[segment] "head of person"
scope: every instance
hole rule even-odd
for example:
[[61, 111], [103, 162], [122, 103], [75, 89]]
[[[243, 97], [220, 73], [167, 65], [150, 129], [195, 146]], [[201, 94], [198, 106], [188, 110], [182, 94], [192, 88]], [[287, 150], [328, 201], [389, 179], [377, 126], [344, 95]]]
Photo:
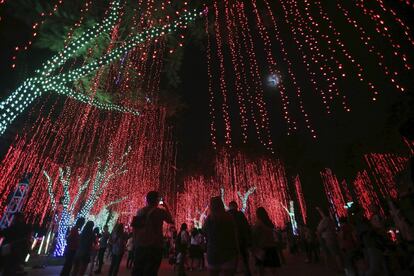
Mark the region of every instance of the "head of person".
[[81, 218], [78, 218], [75, 224], [75, 227], [79, 229], [82, 228], [82, 227], [85, 223], [85, 218], [83, 217], [79, 217]]
[[108, 225], [105, 225], [103, 228], [104, 233], [105, 232], [108, 232], [108, 228], [109, 230]]
[[147, 205], [153, 207], [157, 206], [159, 203], [159, 193], [156, 191], [151, 191], [147, 193], [146, 198]]
[[95, 227], [93, 230], [93, 232], [97, 237], [99, 235], [100, 231], [99, 232], [99, 227]]
[[210, 201], [210, 207], [209, 205], [210, 210], [210, 214], [214, 217], [215, 216], [222, 215], [220, 214], [225, 213], [225, 208], [222, 200], [221, 197], [217, 196], [216, 197], [212, 197]]
[[236, 201], [231, 201], [229, 204], [229, 209], [232, 210], [236, 210], [237, 212], [238, 208], [238, 203], [237, 205]]
[[274, 225], [269, 216], [265, 208], [263, 207], [258, 207], [256, 211], [256, 216], [258, 220], [259, 221], [265, 225], [271, 228], [274, 228]]
[[94, 226], [94, 222], [92, 221], [88, 221], [85, 225], [82, 231], [82, 233], [92, 233], [93, 231]]
[[180, 228], [180, 231], [186, 231], [188, 226], [187, 225], [186, 223], [183, 223]]

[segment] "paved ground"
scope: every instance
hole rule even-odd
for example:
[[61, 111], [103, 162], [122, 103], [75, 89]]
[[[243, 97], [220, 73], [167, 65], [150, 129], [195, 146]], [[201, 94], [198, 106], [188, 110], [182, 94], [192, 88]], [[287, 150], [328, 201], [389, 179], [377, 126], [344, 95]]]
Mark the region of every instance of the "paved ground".
[[[334, 272], [326, 268], [321, 264], [306, 264], [302, 256], [289, 256], [287, 259], [287, 264], [283, 266], [277, 271], [277, 275], [312, 276], [330, 276], [339, 275]], [[29, 269], [28, 271], [30, 276], [58, 276], [62, 266], [50, 266], [43, 269]], [[164, 276], [177, 275], [174, 272], [172, 267], [165, 261], [162, 264], [159, 275]], [[119, 276], [130, 275], [130, 271], [126, 269], [125, 259], [121, 265]], [[187, 275], [192, 276], [202, 276], [209, 274], [206, 272], [188, 272]], [[101, 275], [107, 275], [108, 266], [104, 266], [104, 268]]]

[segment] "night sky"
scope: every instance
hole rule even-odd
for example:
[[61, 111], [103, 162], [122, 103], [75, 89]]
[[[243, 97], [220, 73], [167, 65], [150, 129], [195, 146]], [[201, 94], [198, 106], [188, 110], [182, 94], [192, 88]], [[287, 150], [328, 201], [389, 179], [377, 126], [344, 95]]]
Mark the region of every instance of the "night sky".
[[[367, 97], [359, 96], [367, 93], [355, 80], [342, 87], [351, 100], [352, 113], [339, 112], [327, 117], [322, 114], [319, 98], [310, 93], [305, 95], [306, 102], [312, 112], [312, 119], [318, 132], [318, 139], [312, 139], [308, 133], [300, 130], [291, 136], [286, 136], [286, 126], [281, 118], [280, 97], [275, 89], [265, 89], [273, 139], [276, 151], [275, 157], [279, 157], [286, 163], [288, 172], [293, 174], [300, 173], [306, 194], [314, 194], [316, 199], [321, 190], [319, 171], [326, 167], [332, 168], [341, 178], [352, 179], [361, 166], [363, 153], [382, 152], [405, 153], [406, 149], [398, 132], [398, 126], [410, 116], [407, 111], [412, 100], [413, 79], [414, 75], [412, 72], [402, 77], [409, 87], [405, 95], [390, 90], [390, 86], [384, 83], [384, 90], [377, 103], [372, 103]], [[178, 167], [183, 175], [208, 168], [211, 164], [214, 152], [210, 144], [210, 122], [208, 102], [207, 75], [205, 48], [192, 41], [191, 36], [185, 47], [183, 63], [180, 73], [182, 83], [175, 90], [183, 106], [178, 112], [168, 119], [173, 126], [178, 145]], [[30, 28], [22, 21], [12, 16], [13, 10], [0, 7], [1, 20], [0, 25], [0, 100], [5, 98], [25, 78], [31, 75], [44, 58], [49, 56], [50, 52], [33, 48], [27, 53], [19, 56], [17, 70], [11, 70], [10, 58], [16, 41], [25, 41], [30, 34]], [[260, 144], [252, 140], [246, 145], [240, 144], [240, 135], [235, 128], [233, 150], [241, 149], [251, 156], [270, 155]], [[19, 131], [24, 115], [21, 116], [0, 140], [0, 157], [4, 154], [15, 134]], [[355, 34], [348, 32], [346, 39], [354, 49], [354, 53], [369, 66], [371, 62], [356, 40]], [[414, 18], [414, 10], [394, 5], [404, 18]], [[290, 48], [294, 46], [288, 30], [281, 30]], [[298, 67], [299, 82], [305, 82], [305, 72]], [[339, 17], [337, 23], [340, 27], [346, 23]], [[377, 73], [377, 82], [382, 83], [382, 75]], [[263, 82], [268, 73], [262, 70]], [[300, 62], [301, 56], [293, 57]], [[276, 47], [273, 52], [279, 52]], [[314, 190], [316, 184], [319, 188]], [[409, 26], [414, 28], [414, 23]]]

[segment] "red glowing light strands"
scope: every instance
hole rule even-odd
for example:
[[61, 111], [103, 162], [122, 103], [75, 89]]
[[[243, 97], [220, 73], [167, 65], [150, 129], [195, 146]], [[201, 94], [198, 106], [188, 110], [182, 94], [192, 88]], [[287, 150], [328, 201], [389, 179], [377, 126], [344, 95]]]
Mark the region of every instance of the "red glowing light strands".
[[[359, 0], [355, 2], [355, 5], [361, 9], [364, 14], [369, 16], [372, 21], [376, 23], [376, 32], [380, 34], [383, 37], [388, 40], [394, 50], [394, 55], [400, 58], [404, 65], [406, 69], [410, 69], [411, 65], [407, 61], [407, 54], [403, 53], [401, 49], [401, 45], [395, 42], [393, 35], [389, 32], [390, 26], [386, 25], [385, 19], [377, 12], [370, 8], [366, 5], [364, 0]], [[414, 46], [413, 40], [410, 34], [410, 29], [406, 26], [402, 20], [395, 16], [395, 11], [394, 13], [394, 19], [398, 22], [402, 28], [406, 27], [409, 29], [404, 32], [405, 37], [408, 38], [409, 42]], [[382, 0], [376, 0], [377, 4], [381, 7], [382, 12], [387, 12], [388, 10], [384, 5]]]
[[220, 90], [222, 94], [222, 99], [223, 103], [221, 104], [224, 123], [225, 141], [225, 145], [231, 146], [231, 126], [229, 113], [228, 109], [229, 109], [227, 101], [227, 87], [225, 79], [225, 70], [224, 59], [222, 51], [222, 40], [221, 35], [220, 24], [219, 20], [220, 20], [219, 14], [218, 5], [217, 1], [214, 1], [214, 5], [215, 25], [214, 23], [216, 41], [217, 49], [217, 53], [219, 60], [219, 65], [220, 75], [219, 80], [220, 86]]
[[409, 6], [410, 7], [414, 8], [414, 1], [412, 0], [399, 0], [399, 2], [404, 3], [404, 4]]
[[[378, 66], [383, 70], [385, 75], [396, 89], [401, 92], [403, 92], [406, 90], [395, 79], [398, 74], [398, 72], [394, 70], [393, 72], [390, 71], [390, 67], [386, 65], [385, 56], [382, 52], [375, 47], [373, 43], [373, 37], [367, 34], [366, 30], [358, 23], [358, 21], [352, 18], [349, 11], [344, 8], [345, 7], [338, 3], [337, 6], [344, 14], [349, 24], [359, 31], [360, 35], [361, 42], [362, 42], [367, 46], [369, 53], [374, 54], [378, 59]], [[378, 91], [374, 90], [373, 100], [376, 100], [376, 96], [379, 94]], [[373, 88], [374, 87], [372, 83], [368, 83], [369, 87]], [[406, 64], [405, 63], [405, 68], [408, 69], [411, 67]], [[363, 81], [363, 77], [359, 80]], [[361, 77], [363, 76], [358, 76]]]
[[347, 216], [346, 210], [344, 206], [346, 205], [337, 177], [332, 172], [330, 169], [326, 169], [320, 173], [324, 187], [328, 200], [330, 204], [331, 214], [336, 216], [336, 218], [345, 217]]
[[297, 202], [299, 203], [300, 210], [303, 222], [306, 226], [307, 222], [307, 211], [305, 199], [302, 191], [302, 187], [299, 175], [297, 175], [293, 180], [295, 188], [297, 198]]
[[248, 122], [246, 106], [244, 99], [243, 90], [245, 89], [249, 90], [249, 85], [243, 88], [243, 84], [246, 84], [246, 82], [241, 76], [241, 70], [244, 70], [244, 68], [240, 68], [245, 65], [241, 63], [244, 61], [240, 61], [237, 55], [236, 43], [238, 42], [238, 38], [234, 33], [234, 28], [233, 21], [230, 19], [228, 2], [226, 0], [225, 5], [225, 9], [226, 23], [227, 21], [226, 27], [228, 35], [228, 42], [230, 49], [231, 60], [233, 67], [235, 75], [235, 92], [237, 99], [240, 113], [241, 127], [242, 137], [243, 143], [246, 143], [248, 138]]
[[[269, 71], [270, 75], [274, 74], [277, 76], [281, 76], [281, 72], [278, 69], [278, 65], [273, 55], [272, 50], [272, 45], [270, 39], [269, 34], [265, 26], [264, 26], [262, 18], [257, 8], [256, 0], [252, 0], [253, 9], [258, 27], [259, 33], [264, 45], [264, 49], [266, 57], [268, 63]], [[287, 121], [289, 133], [294, 130], [295, 122], [290, 120], [291, 116], [289, 114], [289, 98], [286, 92], [286, 88], [282, 80], [279, 84], [280, 88], [278, 89], [281, 96], [282, 106], [285, 120]], [[298, 90], [298, 95], [301, 95], [299, 88]], [[300, 104], [303, 104], [300, 99]]]
[[237, 8], [234, 12], [241, 27], [240, 32], [243, 39], [243, 45], [245, 46], [249, 61], [249, 71], [252, 78], [254, 93], [250, 93], [250, 95], [255, 98], [251, 98], [251, 101], [255, 103], [260, 118], [254, 120], [256, 128], [256, 133], [259, 140], [265, 147], [269, 151], [273, 152], [272, 140], [271, 139], [269, 125], [269, 117], [267, 111], [266, 103], [263, 96], [264, 92], [263, 91], [262, 77], [259, 71], [259, 67], [256, 55], [254, 49], [254, 41], [253, 41], [251, 29], [249, 28], [248, 21], [245, 11], [245, 7], [242, 2], [235, 6]]
[[212, 70], [211, 68], [212, 64], [211, 42], [211, 38], [209, 28], [209, 23], [208, 16], [206, 16], [205, 19], [205, 31], [207, 35], [207, 43], [206, 56], [208, 79], [209, 106], [210, 122], [210, 137], [212, 146], [216, 149], [217, 142], [216, 131], [217, 133], [216, 126], [216, 122], [215, 99], [215, 92], [214, 94], [212, 79], [213, 79]]
[[[356, 4], [338, 0], [331, 6], [322, 1], [279, 0], [276, 4], [263, 0], [264, 7], [258, 8], [258, 1], [252, 0], [245, 2], [224, 2], [221, 6], [216, 3], [215, 10], [217, 19], [215, 33], [219, 35], [220, 44], [227, 43], [229, 50], [218, 53], [218, 60], [231, 61], [232, 68], [227, 68], [219, 74], [217, 78], [227, 77], [221, 85], [221, 96], [216, 93], [214, 101], [218, 105], [224, 102], [227, 107], [234, 97], [240, 114], [233, 114], [233, 107], [223, 113], [223, 124], [228, 127], [230, 118], [231, 124], [240, 123], [231, 130], [241, 129], [241, 138], [244, 143], [249, 140], [252, 126], [256, 129], [256, 139], [268, 149], [272, 141], [266, 125], [270, 122], [266, 109], [271, 99], [263, 98], [263, 72], [283, 76], [283, 81], [277, 89], [280, 97], [282, 115], [287, 127], [287, 134], [297, 131], [300, 123], [308, 130], [313, 138], [317, 138], [317, 133], [312, 116], [316, 107], [306, 101], [313, 93], [320, 97], [322, 107], [327, 115], [333, 116], [338, 107], [347, 112], [352, 112], [351, 97], [355, 88], [352, 84], [356, 79], [358, 89], [369, 91], [368, 97], [375, 101], [379, 100], [380, 92], [379, 87], [385, 91], [390, 91], [389, 86], [400, 92], [404, 92], [404, 71], [411, 69], [411, 55], [406, 49], [413, 46], [413, 39], [410, 29], [392, 8], [388, 7], [383, 0], [368, 1], [358, 0]], [[357, 34], [357, 43], [349, 42], [347, 36]], [[214, 44], [213, 49], [208, 52], [210, 61], [214, 61]], [[397, 59], [396, 61], [385, 54], [390, 49]], [[378, 77], [378, 69], [388, 83], [384, 86], [382, 79]], [[399, 32], [404, 38], [397, 44]], [[209, 80], [215, 77], [211, 75], [214, 71], [209, 70]], [[361, 53], [369, 57], [362, 60]], [[233, 71], [232, 80], [227, 76]], [[293, 42], [296, 47], [287, 48]], [[217, 114], [214, 123], [219, 123]], [[342, 19], [348, 24], [340, 24]], [[240, 92], [240, 87], [244, 88], [245, 92]], [[306, 77], [298, 79], [299, 74]], [[227, 32], [221, 26], [225, 24]], [[295, 117], [302, 116], [302, 121]], [[292, 34], [287, 37], [284, 32]], [[372, 59], [376, 61], [367, 63]], [[374, 81], [374, 73], [377, 77]], [[385, 39], [385, 43], [380, 42]]]
[[[16, 63], [17, 55], [19, 51], [27, 51], [33, 43], [33, 40], [37, 37], [38, 31], [47, 18], [52, 16], [58, 11], [59, 7], [63, 5], [63, 0], [58, 0], [57, 2], [49, 13], [44, 13], [44, 12], [38, 15], [41, 17], [41, 20], [37, 21], [36, 22], [32, 24], [32, 30], [31, 38], [26, 42], [22, 44], [18, 45], [15, 46], [14, 49], [16, 53], [12, 56], [12, 66], [11, 64], [12, 69], [16, 69]], [[5, 0], [4, 1], [0, 3], [0, 4], [4, 4]]]
[[363, 209], [365, 217], [369, 219], [373, 214], [373, 207], [378, 207], [382, 213], [382, 211], [377, 194], [375, 192], [371, 181], [366, 170], [362, 171], [363, 172], [358, 172], [356, 177], [353, 183], [355, 189], [356, 195], [360, 204]]
[[[278, 227], [284, 228], [289, 219], [288, 215], [283, 207], [289, 205], [289, 198], [287, 190], [287, 180], [284, 166], [280, 161], [263, 158], [255, 160], [251, 160], [241, 153], [231, 154], [225, 151], [219, 151], [215, 160], [214, 169], [214, 174], [210, 177], [201, 175], [185, 177], [183, 191], [177, 195], [178, 206], [188, 206], [188, 208], [181, 208], [177, 209], [177, 222], [193, 221], [199, 218], [199, 214], [208, 206], [211, 196], [221, 196], [221, 190], [223, 190], [224, 203], [227, 204], [232, 200], [237, 201], [241, 207], [245, 207], [246, 215], [250, 218], [255, 217], [255, 209], [261, 206], [265, 207], [268, 211], [271, 218]], [[242, 198], [245, 194], [250, 194], [244, 206]]]
[[381, 193], [383, 198], [392, 197], [390, 198], [396, 199], [398, 195], [397, 183], [395, 178], [397, 174], [401, 172], [406, 169], [408, 158], [404, 157], [397, 156], [392, 154], [384, 154], [373, 153], [369, 154], [365, 154], [364, 158], [370, 169], [370, 173], [372, 174]]

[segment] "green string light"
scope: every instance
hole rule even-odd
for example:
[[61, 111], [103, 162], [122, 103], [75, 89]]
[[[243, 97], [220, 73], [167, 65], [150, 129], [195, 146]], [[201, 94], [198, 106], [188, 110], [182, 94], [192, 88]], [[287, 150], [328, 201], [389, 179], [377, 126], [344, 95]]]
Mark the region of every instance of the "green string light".
[[100, 35], [108, 32], [117, 24], [120, 5], [118, 0], [111, 3], [109, 16], [100, 23], [95, 25], [86, 31], [77, 39], [73, 41], [57, 54], [43, 64], [42, 70], [37, 70], [35, 77], [29, 78], [8, 97], [4, 101], [0, 102], [0, 136], [4, 133], [9, 125], [37, 98], [47, 92], [61, 94], [81, 102], [103, 110], [130, 113], [136, 115], [140, 115], [139, 111], [129, 108], [114, 104], [102, 103], [84, 94], [78, 93], [69, 88], [68, 85], [79, 79], [95, 72], [100, 68], [109, 64], [115, 61], [138, 45], [148, 40], [173, 32], [179, 28], [183, 28], [203, 14], [194, 10], [188, 11], [171, 23], [161, 26], [153, 27], [126, 40], [123, 45], [100, 57], [80, 67], [65, 73], [54, 73], [59, 68], [68, 60], [73, 57], [80, 49], [84, 48]]

